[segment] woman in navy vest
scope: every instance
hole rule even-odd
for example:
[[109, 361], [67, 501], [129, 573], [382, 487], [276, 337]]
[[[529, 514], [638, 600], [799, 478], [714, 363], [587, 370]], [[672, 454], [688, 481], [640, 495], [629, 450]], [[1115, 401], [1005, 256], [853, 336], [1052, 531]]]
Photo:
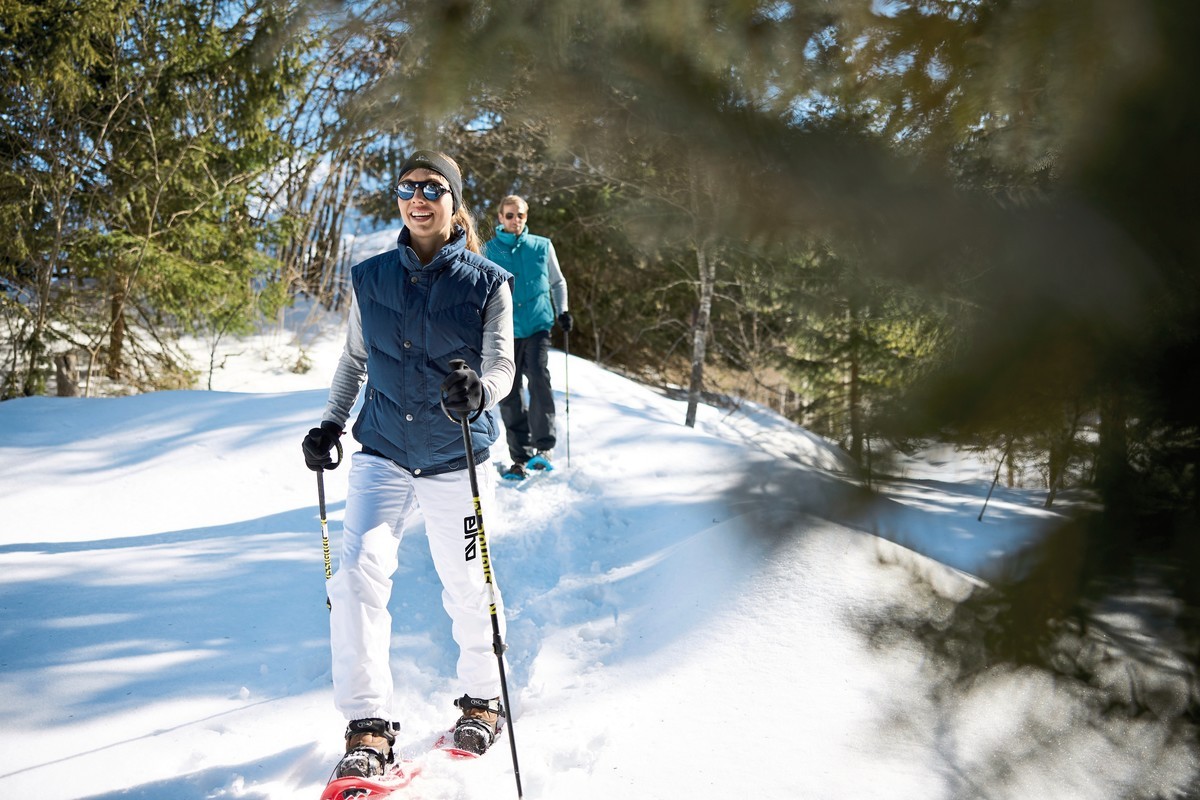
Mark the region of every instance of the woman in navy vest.
[[[462, 710], [455, 731], [455, 745], [481, 753], [495, 740], [501, 718], [499, 674], [492, 646], [490, 603], [480, 556], [473, 546], [475, 516], [461, 428], [442, 411], [470, 415], [476, 463], [484, 461], [499, 432], [494, 407], [510, 390], [514, 374], [511, 275], [483, 256], [472, 215], [462, 201], [462, 175], [457, 163], [441, 152], [416, 151], [401, 168], [396, 193], [404, 225], [396, 248], [355, 265], [351, 272], [353, 293], [346, 344], [335, 373], [321, 424], [302, 443], [307, 465], [314, 471], [332, 466], [331, 452], [362, 389], [364, 403], [351, 432], [362, 448], [352, 455], [339, 569], [329, 582], [334, 702], [348, 721], [345, 754], [336, 771], [337, 776], [382, 774], [391, 760], [396, 729], [389, 651], [392, 623], [388, 607], [403, 529], [421, 513], [459, 653], [457, 670], [463, 696], [454, 703]], [[477, 471], [483, 516], [493, 519], [494, 485], [491, 470]], [[495, 607], [504, 637], [503, 601], [497, 590]], [[469, 368], [452, 371], [448, 364], [458, 358]]]

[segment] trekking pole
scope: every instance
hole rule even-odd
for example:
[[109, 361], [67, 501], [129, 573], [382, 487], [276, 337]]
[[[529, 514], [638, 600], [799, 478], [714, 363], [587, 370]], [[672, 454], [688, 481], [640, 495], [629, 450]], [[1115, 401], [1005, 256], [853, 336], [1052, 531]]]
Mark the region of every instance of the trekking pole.
[[[323, 475], [325, 466], [317, 471], [317, 479], [319, 506], [319, 512], [321, 528], [325, 575], [326, 583], [331, 579], [332, 574], [330, 546], [327, 527], [325, 495]], [[340, 441], [335, 441], [338, 457], [336, 461], [330, 461], [327, 468], [333, 470], [341, 463], [343, 452]], [[331, 612], [331, 602], [327, 592], [326, 606]]]
[[569, 336], [569, 331], [564, 331], [564, 378], [565, 400], [566, 432], [567, 458], [567, 465], [570, 469], [570, 419], [569, 400], [570, 396], [569, 387], [569, 361], [570, 357]]
[[[446, 410], [443, 397], [442, 410], [449, 419], [461, 424], [476, 523], [476, 536], [481, 557], [488, 597], [493, 638], [493, 647], [498, 663], [503, 705], [506, 715], [511, 713], [503, 654], [506, 648], [500, 633], [494, 582], [484, 526], [469, 419], [465, 413], [457, 420]], [[509, 716], [507, 725], [518, 798], [523, 797], [515, 738], [513, 720]], [[454, 359], [449, 364], [451, 371], [467, 367], [466, 361]], [[482, 413], [480, 409], [475, 418]]]

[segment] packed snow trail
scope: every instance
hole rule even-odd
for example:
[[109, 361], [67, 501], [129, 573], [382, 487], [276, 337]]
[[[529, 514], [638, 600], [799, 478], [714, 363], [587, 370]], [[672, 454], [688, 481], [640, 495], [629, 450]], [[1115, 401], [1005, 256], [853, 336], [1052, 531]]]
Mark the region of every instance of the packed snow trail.
[[[882, 638], [872, 626], [895, 610], [935, 618], [982, 573], [1035, 538], [1046, 517], [1037, 497], [999, 490], [986, 525], [971, 525], [987, 481], [914, 474], [878, 503], [858, 504], [836, 449], [764, 410], [702, 408], [695, 430], [682, 425], [685, 406], [585, 361], [571, 360], [571, 464], [498, 496], [499, 514], [487, 524], [495, 574], [509, 607], [508, 658], [526, 799], [801, 797], [847, 800], [876, 796], [883, 785], [892, 799], [949, 800], [963, 795], [965, 775], [988, 774], [988, 797], [1118, 798], [1124, 786], [1157, 787], [1167, 797], [1197, 774], [1193, 750], [1145, 719], [1123, 727], [1093, 715], [1084, 700], [1037, 672], [992, 672], [962, 701], [939, 701], [945, 666], [901, 633]], [[0, 553], [0, 798], [318, 798], [340, 753], [343, 720], [332, 710], [323, 561], [314, 480], [300, 457], [299, 440], [320, 416], [332, 367], [321, 360], [309, 376], [269, 375], [262, 360], [246, 359], [244, 386], [274, 385], [274, 393], [168, 392], [113, 399], [27, 398], [0, 403], [0, 484], [6, 523]], [[420, 528], [405, 535], [393, 599], [392, 666], [398, 689], [399, 745], [411, 747], [455, 721], [455, 649]], [[434, 798], [503, 797], [513, 782], [508, 752], [500, 750], [441, 774], [423, 772]], [[344, 505], [346, 469], [325, 474], [330, 531], [336, 561]], [[949, 541], [956, 570], [914, 552], [938, 553]], [[774, 755], [779, 747], [804, 756], [802, 770]], [[552, 353], [555, 387], [562, 387], [563, 356]]]

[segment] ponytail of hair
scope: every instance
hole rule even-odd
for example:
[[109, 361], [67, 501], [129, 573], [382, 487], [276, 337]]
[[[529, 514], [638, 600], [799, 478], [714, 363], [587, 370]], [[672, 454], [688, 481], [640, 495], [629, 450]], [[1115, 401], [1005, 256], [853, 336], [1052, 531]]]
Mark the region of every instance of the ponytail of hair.
[[474, 216], [464, 203], [454, 215], [452, 221], [463, 228], [464, 232], [466, 249], [482, 256], [482, 244], [477, 231]]

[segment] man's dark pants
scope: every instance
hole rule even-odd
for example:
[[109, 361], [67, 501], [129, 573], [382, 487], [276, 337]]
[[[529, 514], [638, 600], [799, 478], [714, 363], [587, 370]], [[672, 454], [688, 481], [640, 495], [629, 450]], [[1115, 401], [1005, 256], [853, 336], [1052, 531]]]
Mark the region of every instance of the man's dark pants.
[[[500, 403], [501, 416], [505, 426], [510, 457], [513, 462], [524, 464], [539, 450], [551, 450], [555, 445], [555, 409], [548, 365], [550, 334], [548, 330], [514, 340], [514, 358], [516, 369], [512, 390]], [[527, 381], [530, 403], [526, 406], [522, 389]]]

